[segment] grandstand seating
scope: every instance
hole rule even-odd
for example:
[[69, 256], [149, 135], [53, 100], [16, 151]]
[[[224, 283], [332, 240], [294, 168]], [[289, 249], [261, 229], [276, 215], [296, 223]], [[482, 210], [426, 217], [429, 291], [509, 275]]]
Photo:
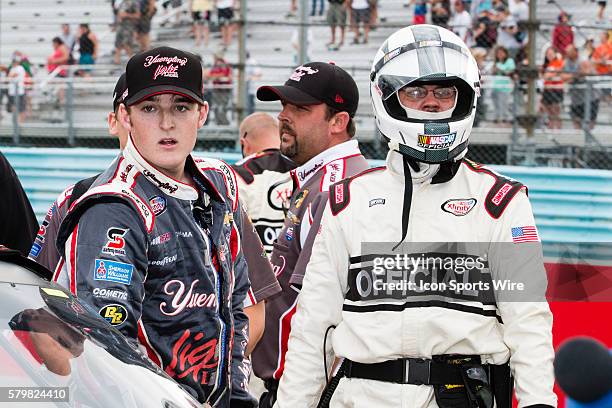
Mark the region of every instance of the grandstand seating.
[[[35, 65], [42, 66], [51, 52], [50, 39], [60, 33], [60, 23], [71, 23], [75, 32], [77, 23], [85, 22], [90, 23], [92, 30], [99, 38], [101, 51], [95, 72], [96, 81], [74, 92], [75, 108], [73, 118], [76, 128], [98, 128], [98, 136], [103, 136], [112, 86], [122, 67], [103, 65], [110, 63], [114, 40], [114, 35], [109, 26], [112, 21], [112, 14], [109, 0], [3, 0], [2, 22], [0, 29], [3, 45], [0, 49], [0, 63], [8, 63], [12, 53], [16, 48], [26, 53]], [[360, 137], [371, 138], [374, 134], [369, 98], [368, 79], [369, 66], [377, 48], [388, 34], [401, 26], [409, 24], [412, 18], [412, 8], [407, 7], [408, 0], [387, 0], [379, 4], [379, 15], [384, 24], [371, 33], [369, 44], [350, 45], [353, 35], [347, 30], [345, 44], [341, 51], [329, 51], [325, 45], [329, 37], [329, 28], [321, 16], [311, 19], [314, 42], [309, 53], [312, 60], [335, 61], [353, 74], [359, 85], [361, 97], [357, 118]], [[252, 56], [263, 66], [263, 75], [255, 85], [283, 81], [291, 67], [295, 65], [290, 39], [298, 21], [294, 18], [288, 20], [284, 16], [288, 8], [287, 0], [247, 0], [247, 48]], [[190, 50], [203, 55], [205, 63], [209, 63], [217, 41], [213, 40], [209, 49], [195, 49], [193, 41], [190, 37], [190, 16], [186, 13], [181, 16], [182, 25], [175, 26], [171, 24], [161, 25], [165, 20], [159, 0], [158, 12], [153, 21], [153, 44], [166, 44]], [[545, 23], [539, 32], [537, 46], [540, 50], [550, 40], [550, 33], [559, 10], [555, 2], [538, 2], [538, 17]], [[53, 92], [47, 87], [35, 95], [33, 109], [40, 120], [48, 122], [63, 121], [62, 115], [52, 111], [57, 109], [53, 104], [45, 103]], [[595, 4], [585, 8], [584, 0], [569, 0], [562, 2], [562, 7], [573, 16], [573, 22], [583, 23], [591, 21], [595, 11]], [[580, 43], [586, 37], [594, 34], [596, 29], [580, 27], [576, 31], [576, 42]], [[225, 55], [230, 62], [238, 62], [236, 40]], [[257, 109], [273, 111], [279, 109], [276, 104], [257, 102]], [[609, 118], [611, 112], [601, 109], [600, 118]], [[10, 117], [5, 116], [2, 123], [10, 126]], [[45, 76], [44, 68], [39, 68], [40, 78]], [[187, 10], [188, 1], [184, 1], [183, 11]]]
[[[493, 168], [504, 174], [519, 180], [527, 185], [540, 235], [545, 243], [612, 242], [612, 171], [514, 167], [510, 166], [497, 166]], [[21, 148], [3, 147], [2, 151], [14, 167], [30, 199], [38, 219], [41, 221], [51, 204], [63, 189], [80, 179], [92, 176], [106, 168], [117, 154], [117, 150], [101, 149], [67, 149]], [[231, 162], [238, 160], [241, 156], [235, 153], [200, 152], [195, 155], [209, 155]], [[382, 161], [372, 161], [372, 165], [379, 165]]]

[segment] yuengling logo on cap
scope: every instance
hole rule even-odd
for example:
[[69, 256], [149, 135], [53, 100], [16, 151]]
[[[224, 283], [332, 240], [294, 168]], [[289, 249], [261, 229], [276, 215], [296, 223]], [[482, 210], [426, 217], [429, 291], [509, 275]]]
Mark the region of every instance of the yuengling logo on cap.
[[145, 68], [149, 67], [154, 64], [161, 64], [157, 66], [153, 75], [153, 80], [156, 80], [159, 76], [166, 77], [179, 78], [178, 70], [179, 66], [185, 66], [187, 63], [187, 58], [179, 58], [178, 56], [168, 57], [162, 57], [158, 54], [155, 56], [150, 56], [146, 57], [143, 65]]

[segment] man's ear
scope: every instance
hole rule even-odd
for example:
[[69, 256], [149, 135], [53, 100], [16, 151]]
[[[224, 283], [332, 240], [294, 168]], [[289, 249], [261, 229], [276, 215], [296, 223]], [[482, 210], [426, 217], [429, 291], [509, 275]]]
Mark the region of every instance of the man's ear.
[[333, 118], [331, 118], [330, 125], [330, 131], [332, 134], [343, 133], [347, 132], [347, 128], [350, 118], [349, 113], [342, 111], [344, 112], [339, 112], [335, 114]]
[[132, 130], [131, 120], [125, 104], [121, 103], [118, 110], [118, 117], [117, 119], [122, 126], [129, 132], [133, 131]]
[[107, 119], [109, 132], [110, 136], [117, 136], [118, 134], [117, 125], [118, 127], [118, 119], [115, 113], [113, 112], [108, 113]]
[[204, 102], [199, 108], [199, 110], [198, 128], [202, 127], [206, 121], [208, 115], [209, 109], [209, 107], [208, 102]]

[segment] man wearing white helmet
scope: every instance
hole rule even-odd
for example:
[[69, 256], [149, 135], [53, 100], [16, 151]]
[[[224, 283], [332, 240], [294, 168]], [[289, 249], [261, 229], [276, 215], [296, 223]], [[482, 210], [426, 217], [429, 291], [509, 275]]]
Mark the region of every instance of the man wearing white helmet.
[[[438, 26], [420, 25], [400, 29], [386, 40], [375, 57], [371, 74], [371, 92], [376, 124], [390, 146], [386, 167], [373, 169], [333, 185], [307, 269], [292, 326], [284, 372], [278, 392], [277, 407], [411, 407], [511, 407], [513, 387], [520, 407], [556, 407], [553, 384], [552, 316], [545, 298], [547, 284], [539, 238], [525, 186], [465, 158], [480, 88], [478, 67], [465, 44], [455, 34]], [[334, 357], [344, 359], [332, 381], [325, 381]]]

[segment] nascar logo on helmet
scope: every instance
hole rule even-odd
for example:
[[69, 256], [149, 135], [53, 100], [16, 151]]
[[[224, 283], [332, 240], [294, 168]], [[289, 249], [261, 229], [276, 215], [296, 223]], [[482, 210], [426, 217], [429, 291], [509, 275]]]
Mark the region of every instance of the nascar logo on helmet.
[[[465, 43], [454, 33], [441, 27], [423, 24], [400, 29], [387, 38], [375, 56], [370, 75], [370, 91], [376, 123], [383, 136], [387, 139], [390, 148], [418, 161], [428, 163], [441, 163], [465, 156], [475, 115], [477, 100], [480, 95], [479, 69], [476, 62]], [[411, 109], [401, 103], [397, 92], [408, 85], [415, 86], [438, 85], [455, 88], [456, 93], [452, 109], [440, 112]]]

